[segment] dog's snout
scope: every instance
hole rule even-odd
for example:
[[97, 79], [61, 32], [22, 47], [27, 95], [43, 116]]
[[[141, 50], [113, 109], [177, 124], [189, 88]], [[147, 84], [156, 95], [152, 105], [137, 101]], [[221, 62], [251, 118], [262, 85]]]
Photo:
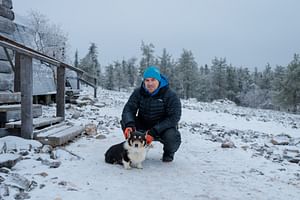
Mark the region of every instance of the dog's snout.
[[133, 145], [137, 148], [138, 146], [138, 144]]

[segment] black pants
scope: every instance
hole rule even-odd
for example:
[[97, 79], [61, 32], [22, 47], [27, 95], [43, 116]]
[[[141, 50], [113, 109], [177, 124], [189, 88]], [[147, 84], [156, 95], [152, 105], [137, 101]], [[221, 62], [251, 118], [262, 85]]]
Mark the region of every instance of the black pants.
[[[163, 145], [163, 151], [168, 154], [173, 154], [178, 150], [181, 143], [181, 137], [180, 133], [176, 127], [172, 128], [170, 128], [166, 130], [158, 135], [154, 137], [154, 141], [158, 141], [162, 143]], [[139, 123], [137, 119], [136, 124], [136, 128], [138, 131], [145, 132], [148, 130], [147, 127], [143, 126], [143, 124]], [[124, 131], [125, 127], [121, 120], [121, 122], [122, 130]]]

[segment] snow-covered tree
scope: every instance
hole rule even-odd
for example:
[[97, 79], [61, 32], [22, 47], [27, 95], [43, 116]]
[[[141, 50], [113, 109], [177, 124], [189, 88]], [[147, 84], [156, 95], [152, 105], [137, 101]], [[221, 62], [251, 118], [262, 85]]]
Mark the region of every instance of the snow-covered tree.
[[136, 86], [135, 85], [135, 84], [137, 80], [137, 72], [136, 74], [137, 69], [135, 65], [137, 59], [135, 58], [130, 58], [127, 62], [127, 73], [125, 74], [128, 74], [128, 82], [130, 87]]
[[286, 68], [282, 66], [276, 66], [275, 70], [274, 71], [274, 78], [272, 82], [272, 90], [280, 92], [278, 91], [281, 91], [283, 89], [284, 79], [286, 75]]
[[236, 70], [232, 65], [226, 67], [226, 89], [225, 87], [226, 92], [226, 96], [228, 99], [237, 103], [238, 85], [238, 81], [237, 77]]
[[273, 74], [270, 64], [267, 64], [263, 72], [262, 71], [262, 75], [258, 82], [258, 84], [261, 89], [270, 90], [271, 90], [272, 86], [271, 84], [273, 80]]
[[198, 72], [198, 67], [193, 55], [192, 52], [187, 50], [183, 49], [183, 54], [182, 52], [181, 56], [178, 61], [178, 64], [176, 68], [176, 76], [177, 78], [176, 83], [179, 90], [179, 95], [186, 99], [190, 98], [195, 97], [195, 90], [197, 86]]
[[114, 77], [114, 66], [111, 64], [107, 66], [106, 69], [106, 73], [105, 71], [106, 76], [105, 77], [104, 88], [109, 90], [113, 90], [115, 86]]
[[155, 48], [153, 44], [151, 43], [148, 45], [146, 44], [142, 41], [141, 49], [142, 53], [142, 57], [140, 62], [139, 73], [141, 75], [142, 75], [146, 68], [151, 65], [155, 65], [156, 61], [155, 63], [154, 48]]
[[64, 62], [67, 60], [68, 50], [68, 41], [67, 34], [62, 31], [61, 27], [55, 24], [51, 24], [48, 18], [44, 15], [36, 11], [31, 11], [29, 12], [28, 17], [28, 27], [30, 30], [31, 34], [33, 38], [33, 45], [36, 50], [42, 53], [55, 58], [59, 60]]
[[80, 68], [91, 76], [97, 78], [99, 81], [101, 78], [101, 70], [100, 65], [98, 61], [98, 52], [97, 47], [95, 43], [91, 43], [88, 52], [85, 57], [84, 57], [80, 60], [79, 67]]
[[224, 58], [219, 58], [221, 59], [215, 58], [212, 60], [211, 73], [211, 94], [210, 94], [212, 99], [221, 99], [226, 97], [226, 66], [227, 68], [226, 59]]
[[75, 55], [74, 63], [74, 67], [78, 68], [79, 67], [79, 63], [78, 50], [76, 50]]
[[285, 77], [283, 83], [283, 87], [281, 91], [279, 93], [277, 97], [282, 105], [285, 107], [290, 109], [291, 111], [296, 113], [299, 109], [300, 105], [300, 59], [299, 54], [295, 54], [293, 59], [289, 65], [288, 64], [287, 69]]

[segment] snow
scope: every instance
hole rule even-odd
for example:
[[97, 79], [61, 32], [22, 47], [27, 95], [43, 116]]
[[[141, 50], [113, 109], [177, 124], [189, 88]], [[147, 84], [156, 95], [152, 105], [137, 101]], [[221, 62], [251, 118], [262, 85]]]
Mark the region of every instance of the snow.
[[[216, 102], [212, 103], [199, 103], [192, 100], [182, 101], [183, 107], [182, 117], [179, 125], [182, 137], [182, 143], [173, 163], [165, 163], [161, 161], [162, 151], [162, 144], [153, 141], [153, 147], [149, 151], [146, 159], [143, 163], [143, 169], [134, 169], [127, 170], [119, 165], [112, 165], [104, 163], [104, 153], [111, 145], [124, 141], [119, 122], [122, 109], [130, 94], [126, 92], [113, 92], [99, 89], [97, 103], [81, 106], [67, 105], [67, 119], [78, 125], [82, 124], [93, 123], [97, 125], [98, 133], [106, 137], [100, 139], [95, 136], [84, 135], [64, 147], [57, 148], [52, 152], [61, 163], [60, 167], [54, 168], [42, 164], [41, 160], [54, 161], [49, 153], [38, 153], [32, 150], [11, 169], [11, 173], [17, 173], [36, 183], [36, 187], [28, 191], [30, 199], [61, 199], [65, 200], [84, 199], [129, 199], [133, 200], [150, 199], [164, 199], [181, 200], [202, 199], [206, 200], [263, 199], [299, 199], [300, 193], [300, 166], [285, 159], [279, 161], [271, 159], [279, 154], [284, 155], [283, 151], [289, 148], [294, 150], [296, 155], [300, 148], [299, 143], [295, 142], [285, 146], [272, 145], [269, 140], [277, 135], [286, 134], [295, 140], [299, 141], [300, 116], [274, 111], [258, 110], [247, 108], [238, 107], [232, 104]], [[28, 141], [35, 149], [39, 147], [37, 141], [29, 141], [10, 136], [0, 140], [5, 140], [7, 144], [13, 144], [11, 148], [22, 149], [28, 147]], [[221, 140], [232, 140], [237, 148], [221, 148]], [[55, 115], [55, 106], [48, 107], [44, 106], [43, 111], [45, 115]], [[5, 199], [12, 199], [17, 189], [10, 187], [10, 196], [1, 196]], [[86, 90], [81, 94], [92, 99], [92, 91]], [[75, 111], [79, 111], [81, 116], [77, 119], [71, 118]], [[0, 171], [0, 176], [6, 178], [6, 174]], [[261, 155], [260, 148], [267, 148]], [[229, 135], [233, 130], [237, 135]], [[224, 134], [224, 139], [219, 135]], [[73, 156], [67, 152], [72, 152]], [[102, 105], [98, 107], [94, 105]]]

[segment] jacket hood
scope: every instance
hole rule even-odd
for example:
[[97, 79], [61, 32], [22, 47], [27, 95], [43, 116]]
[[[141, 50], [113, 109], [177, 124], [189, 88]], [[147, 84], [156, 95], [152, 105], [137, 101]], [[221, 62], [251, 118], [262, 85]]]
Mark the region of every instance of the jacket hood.
[[150, 93], [149, 92], [145, 87], [144, 82], [142, 83], [142, 87], [146, 93], [150, 95], [150, 96], [154, 96], [155, 95], [163, 88], [168, 87], [169, 83], [168, 79], [163, 75], [161, 73], [161, 78], [159, 86], [152, 94]]

